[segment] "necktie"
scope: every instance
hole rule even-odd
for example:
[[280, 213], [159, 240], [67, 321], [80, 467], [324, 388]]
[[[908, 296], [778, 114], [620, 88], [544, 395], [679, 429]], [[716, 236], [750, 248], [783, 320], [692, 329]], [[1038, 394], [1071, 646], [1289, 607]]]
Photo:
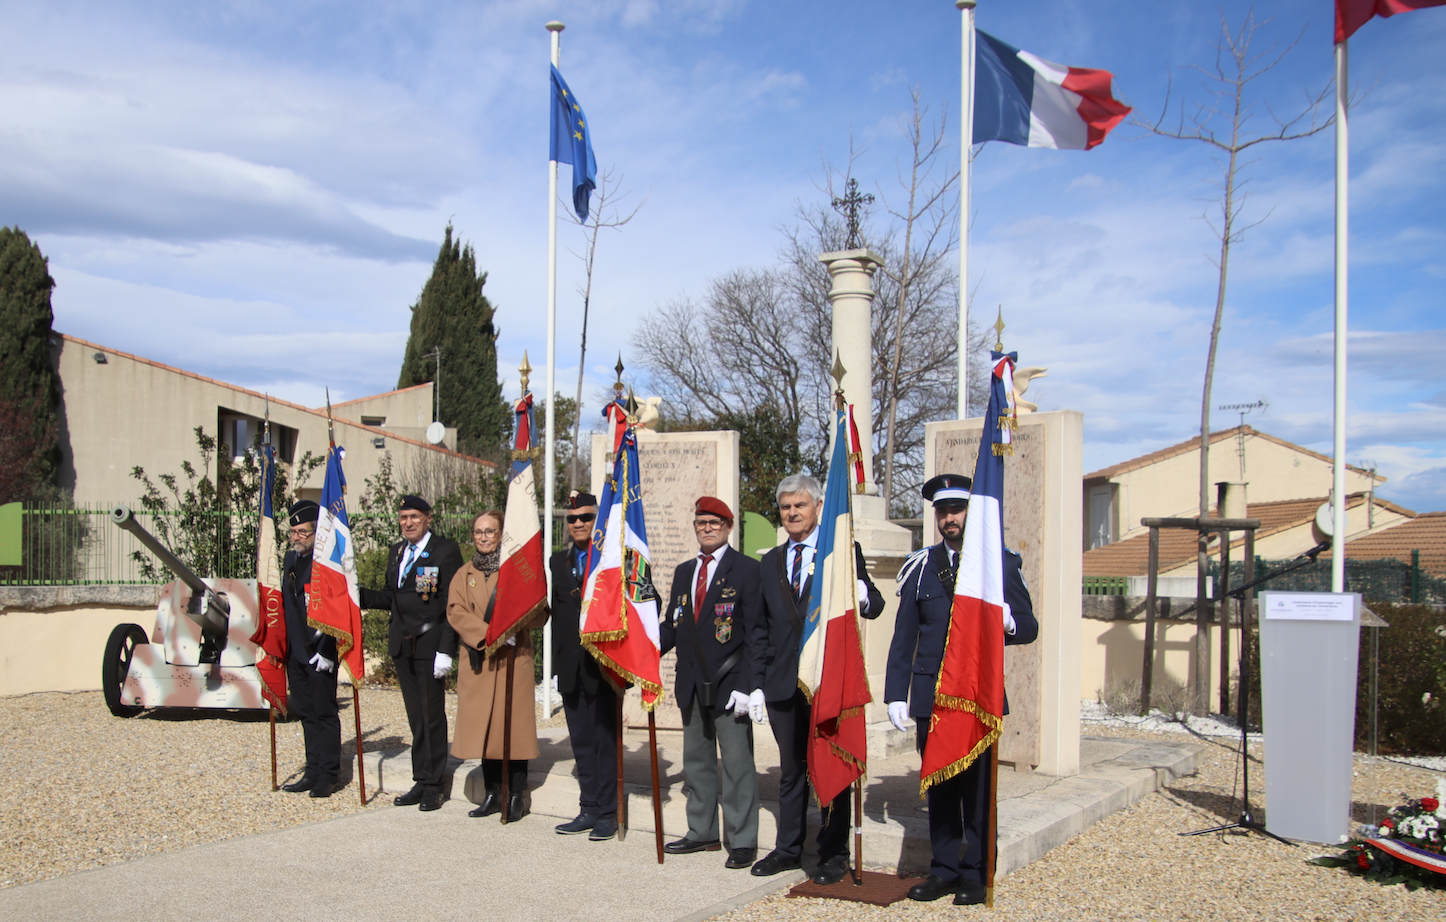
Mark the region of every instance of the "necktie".
[[415, 559], [417, 553], [417, 549], [416, 545], [409, 544], [401, 567], [399, 570], [398, 588], [401, 587]]
[[958, 552], [950, 550], [949, 555], [950, 566], [949, 573], [949, 585], [947, 588], [952, 592], [956, 589], [957, 582]]
[[794, 547], [794, 556], [791, 576], [792, 590], [796, 601], [801, 591], [801, 563], [804, 547], [801, 543]]
[[706, 595], [708, 584], [708, 567], [714, 557], [707, 554], [701, 554], [695, 587], [694, 602], [694, 617], [696, 622], [699, 617], [699, 611]]

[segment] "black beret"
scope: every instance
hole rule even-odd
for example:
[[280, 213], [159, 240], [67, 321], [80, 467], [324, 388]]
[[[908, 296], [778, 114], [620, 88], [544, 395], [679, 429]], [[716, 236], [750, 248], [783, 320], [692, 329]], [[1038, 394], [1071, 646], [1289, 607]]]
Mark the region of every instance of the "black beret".
[[400, 500], [399, 511], [408, 510], [415, 510], [427, 514], [431, 514], [432, 508], [427, 501], [418, 496], [412, 495], [403, 495]]
[[955, 474], [941, 474], [927, 481], [923, 486], [921, 491], [923, 498], [939, 505], [944, 504], [967, 503], [971, 495], [972, 479], [966, 476]]
[[320, 507], [316, 502], [309, 500], [302, 500], [295, 503], [289, 508], [288, 514], [289, 526], [294, 527], [307, 523], [318, 522]]
[[591, 493], [578, 492], [569, 496], [567, 508], [574, 509], [598, 505], [597, 499]]

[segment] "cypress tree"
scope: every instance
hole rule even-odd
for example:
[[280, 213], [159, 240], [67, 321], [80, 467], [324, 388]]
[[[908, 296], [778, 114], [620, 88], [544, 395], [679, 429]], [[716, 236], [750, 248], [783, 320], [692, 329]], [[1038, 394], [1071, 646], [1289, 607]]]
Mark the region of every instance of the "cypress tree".
[[478, 273], [473, 247], [454, 238], [450, 221], [431, 274], [412, 310], [412, 319], [398, 385], [399, 389], [432, 381], [437, 373], [436, 359], [430, 355], [435, 347], [441, 347], [441, 382], [438, 390], [441, 422], [457, 428], [459, 444], [473, 452], [489, 454], [500, 448], [511, 426], [497, 373], [493, 308], [483, 293], [487, 272]]
[[59, 405], [59, 380], [49, 354], [53, 319], [51, 295], [55, 282], [48, 272], [48, 260], [21, 229], [0, 226], [0, 397], [12, 442], [24, 443], [28, 461], [10, 487], [36, 487], [53, 481], [61, 457], [54, 424]]

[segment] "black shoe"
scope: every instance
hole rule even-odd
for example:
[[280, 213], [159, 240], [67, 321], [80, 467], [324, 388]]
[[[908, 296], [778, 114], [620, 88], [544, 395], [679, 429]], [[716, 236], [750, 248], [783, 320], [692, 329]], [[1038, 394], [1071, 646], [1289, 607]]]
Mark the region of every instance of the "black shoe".
[[422, 800], [423, 796], [423, 786], [420, 784], [415, 784], [409, 791], [397, 796], [394, 800], [394, 805], [402, 807], [418, 805]]
[[589, 841], [603, 841], [611, 839], [616, 835], [618, 824], [615, 817], [607, 817], [598, 819], [589, 833]]
[[316, 784], [316, 778], [309, 775], [303, 775], [300, 779], [294, 782], [282, 785], [280, 790], [290, 793], [299, 793], [311, 790]]
[[704, 851], [716, 851], [721, 849], [721, 843], [718, 839], [704, 840], [696, 840], [686, 837], [669, 843], [664, 846], [664, 851], [671, 854], [686, 854]]
[[423, 812], [429, 812], [439, 810], [443, 804], [444, 800], [443, 793], [439, 790], [428, 790], [423, 794], [419, 804], [419, 810]]
[[500, 789], [488, 788], [480, 805], [468, 812], [468, 816], [474, 818], [486, 817], [500, 812]]
[[954, 905], [968, 905], [983, 904], [986, 899], [986, 888], [982, 882], [969, 880], [960, 880], [954, 901]]
[[334, 793], [340, 790], [343, 786], [336, 780], [319, 781], [311, 788], [309, 796], [313, 798], [328, 798]]
[[911, 887], [907, 894], [910, 899], [918, 901], [933, 901], [956, 891], [962, 885], [959, 880], [947, 881], [937, 876], [931, 875], [924, 881]]
[[756, 859], [757, 848], [737, 848], [729, 850], [729, 856], [724, 866], [729, 869], [740, 869], [750, 867]]
[[590, 831], [598, 822], [598, 818], [595, 814], [582, 813], [569, 822], [556, 826], [555, 831], [560, 834], [567, 835], [574, 835]]
[[801, 868], [801, 860], [797, 857], [790, 857], [774, 851], [753, 865], [750, 873], [754, 876], [764, 877], [772, 876], [785, 871]]
[[517, 822], [527, 814], [524, 798], [525, 791], [518, 791], [516, 792], [509, 792], [507, 807], [507, 823], [509, 824]]
[[849, 857], [845, 854], [831, 857], [823, 861], [816, 869], [812, 879], [813, 883], [820, 885], [832, 885], [842, 880], [849, 867]]

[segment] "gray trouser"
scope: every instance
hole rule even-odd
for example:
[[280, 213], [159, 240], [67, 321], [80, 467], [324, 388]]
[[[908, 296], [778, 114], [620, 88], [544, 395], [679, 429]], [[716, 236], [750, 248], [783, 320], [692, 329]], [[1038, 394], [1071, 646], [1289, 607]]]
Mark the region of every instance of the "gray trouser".
[[687, 786], [687, 814], [690, 839], [704, 841], [719, 839], [718, 807], [721, 802], [729, 848], [757, 848], [760, 799], [753, 750], [752, 724], [747, 717], [735, 718], [730, 711], [719, 714], [700, 706], [696, 696], [682, 711], [684, 749], [683, 756], [684, 775]]

